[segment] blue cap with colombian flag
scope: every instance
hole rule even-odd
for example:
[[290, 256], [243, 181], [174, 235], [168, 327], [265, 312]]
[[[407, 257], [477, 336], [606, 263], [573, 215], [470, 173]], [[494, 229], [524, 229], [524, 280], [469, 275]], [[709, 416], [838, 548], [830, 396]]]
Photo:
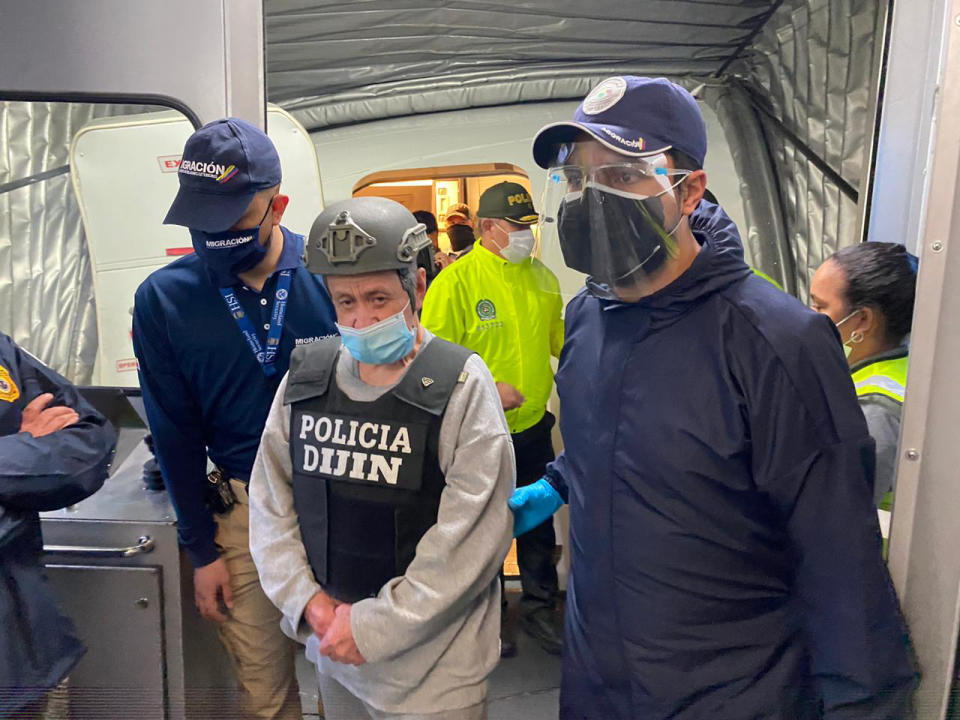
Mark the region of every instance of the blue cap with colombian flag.
[[237, 118], [226, 118], [209, 123], [193, 133], [186, 142], [178, 172], [180, 187], [163, 223], [181, 225], [193, 229], [210, 232], [219, 232], [230, 228], [241, 218], [257, 192], [278, 185], [281, 180], [280, 160], [274, 144], [265, 133], [247, 121]]
[[542, 128], [534, 139], [533, 156], [538, 165], [546, 169], [554, 164], [559, 146], [570, 142], [580, 133], [585, 133], [615, 152], [631, 157], [641, 158], [660, 154], [671, 149], [683, 152], [703, 166], [707, 145], [705, 124], [697, 102], [687, 90], [664, 78], [651, 78], [632, 76], [619, 76], [606, 79], [594, 87], [576, 110], [573, 121], [553, 123]]

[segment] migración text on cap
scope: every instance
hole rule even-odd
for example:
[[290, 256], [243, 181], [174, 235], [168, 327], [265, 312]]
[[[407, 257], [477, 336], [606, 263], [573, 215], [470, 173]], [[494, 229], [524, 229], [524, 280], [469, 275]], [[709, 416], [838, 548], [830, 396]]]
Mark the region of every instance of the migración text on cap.
[[614, 106], [625, 94], [627, 87], [627, 81], [621, 77], [612, 77], [603, 81], [594, 88], [582, 102], [582, 113], [589, 115], [595, 115], [603, 112]]

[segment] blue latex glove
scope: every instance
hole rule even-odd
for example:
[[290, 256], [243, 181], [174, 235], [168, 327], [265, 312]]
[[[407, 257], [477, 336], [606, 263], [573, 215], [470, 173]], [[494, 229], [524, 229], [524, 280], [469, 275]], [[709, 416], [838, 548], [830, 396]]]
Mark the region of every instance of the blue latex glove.
[[544, 477], [533, 484], [516, 489], [508, 501], [508, 505], [514, 514], [514, 537], [520, 536], [538, 526], [552, 516], [564, 503], [560, 495]]

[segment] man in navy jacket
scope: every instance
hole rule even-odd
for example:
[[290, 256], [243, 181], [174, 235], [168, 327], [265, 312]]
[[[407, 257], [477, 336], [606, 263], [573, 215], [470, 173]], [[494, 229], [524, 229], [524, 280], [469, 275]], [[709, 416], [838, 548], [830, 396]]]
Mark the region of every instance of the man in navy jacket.
[[62, 508], [78, 502], [99, 489], [107, 476], [116, 441], [116, 430], [78, 394], [68, 381], [19, 348], [9, 337], [0, 333], [0, 628], [0, 717], [34, 717], [30, 712], [41, 710], [47, 691], [59, 684], [85, 652], [68, 617], [64, 616], [44, 577], [40, 562], [42, 542], [38, 512]]
[[[218, 623], [221, 640], [231, 657], [244, 693], [245, 713], [266, 720], [300, 720], [301, 708], [294, 667], [295, 645], [279, 630], [280, 614], [263, 592], [250, 552], [247, 485], [271, 402], [287, 369], [292, 348], [335, 333], [333, 308], [320, 279], [303, 267], [303, 238], [280, 225], [288, 200], [279, 190], [281, 171], [278, 153], [267, 135], [242, 119], [230, 118], [205, 125], [187, 140], [178, 174], [181, 187], [164, 222], [187, 226], [196, 252], [152, 273], [136, 292], [133, 326], [134, 349], [140, 365], [140, 381], [158, 462], [177, 514], [179, 539], [194, 567], [195, 601], [203, 616]], [[217, 489], [207, 480], [208, 456], [219, 469]]]
[[[511, 501], [519, 534], [565, 502], [570, 504], [572, 569], [568, 590], [560, 713], [561, 719], [738, 720], [901, 719], [908, 715], [916, 677], [907, 632], [881, 553], [881, 542], [871, 494], [873, 449], [833, 325], [750, 271], [736, 236], [724, 222], [688, 222], [703, 197], [706, 133], [696, 101], [683, 89], [663, 79], [624, 77], [606, 79], [583, 101], [573, 121], [543, 128], [533, 146], [536, 161], [549, 169], [545, 228], [555, 227], [566, 264], [588, 274], [586, 286], [567, 307], [565, 344], [556, 376], [565, 449], [538, 484], [517, 490]], [[716, 206], [706, 204], [698, 213], [717, 213]]]

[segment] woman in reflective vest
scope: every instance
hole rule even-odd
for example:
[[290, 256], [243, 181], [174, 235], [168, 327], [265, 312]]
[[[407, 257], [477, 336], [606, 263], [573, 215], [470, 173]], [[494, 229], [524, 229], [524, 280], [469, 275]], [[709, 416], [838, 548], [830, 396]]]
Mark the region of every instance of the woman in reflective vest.
[[874, 497], [878, 507], [884, 538], [888, 535], [890, 511], [893, 497], [901, 412], [904, 399], [908, 360], [908, 342], [914, 305], [917, 259], [898, 243], [867, 242], [842, 249], [829, 258], [818, 268], [811, 282], [810, 300], [812, 309], [826, 314], [837, 324], [860, 404], [877, 447], [877, 462]]

